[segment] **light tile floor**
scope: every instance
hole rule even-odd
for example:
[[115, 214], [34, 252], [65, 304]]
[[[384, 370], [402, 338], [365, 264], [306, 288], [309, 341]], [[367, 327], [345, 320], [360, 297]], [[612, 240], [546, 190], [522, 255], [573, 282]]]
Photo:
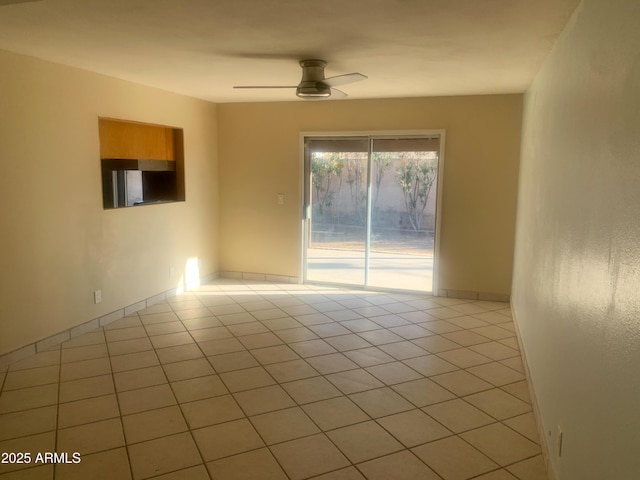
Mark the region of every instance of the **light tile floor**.
[[[143, 310], [42, 353], [10, 365], [0, 376], [0, 452], [30, 452], [31, 463], [0, 463], [0, 480], [89, 479], [292, 479], [353, 480], [357, 479], [546, 480], [537, 431], [508, 304], [404, 294], [367, 292], [323, 287], [221, 280]], [[80, 453], [80, 463], [43, 464], [37, 461], [37, 453]]]

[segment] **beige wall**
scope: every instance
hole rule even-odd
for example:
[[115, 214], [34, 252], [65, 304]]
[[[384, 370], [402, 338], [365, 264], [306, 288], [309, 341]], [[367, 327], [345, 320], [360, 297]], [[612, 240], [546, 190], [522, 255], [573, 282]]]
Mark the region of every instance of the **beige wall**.
[[[526, 95], [515, 258], [513, 304], [529, 364], [558, 480], [623, 480], [640, 478], [640, 277], [640, 28], [640, 4], [635, 0], [586, 0], [577, 10]], [[558, 425], [563, 431], [562, 457], [558, 457], [556, 438]]]
[[[199, 257], [201, 275], [217, 272], [217, 178], [216, 107], [208, 103], [70, 68], [0, 51], [0, 196], [3, 200], [0, 210], [1, 231], [0, 240], [0, 355], [177, 286], [189, 258]], [[102, 207], [98, 134], [98, 116], [162, 124], [184, 128], [187, 202], [105, 211]], [[102, 289], [102, 304], [93, 305], [93, 290]], [[175, 276], [170, 278], [170, 267], [175, 267]]]
[[[221, 270], [299, 277], [301, 200], [299, 132], [320, 132], [446, 129], [442, 218], [440, 288], [445, 289], [505, 294], [510, 293], [521, 120], [521, 95], [349, 101], [225, 104], [218, 105], [221, 213], [220, 220]], [[277, 193], [286, 194], [285, 206], [276, 205]]]
[[[0, 79], [0, 98], [4, 115], [0, 116], [0, 189], [3, 193], [1, 248], [3, 278], [0, 293], [0, 355], [180, 285], [188, 259], [198, 258], [201, 276], [223, 270], [299, 276], [300, 190], [299, 132], [447, 129], [442, 225], [440, 288], [506, 294], [510, 289], [521, 108], [521, 95], [327, 102], [305, 102], [216, 105], [7, 52], [0, 52], [0, 66], [5, 73]], [[102, 210], [97, 117], [109, 117], [184, 128], [187, 202], [107, 211]], [[94, 306], [93, 290], [102, 289], [103, 303]], [[286, 194], [285, 206], [276, 205], [276, 194]]]

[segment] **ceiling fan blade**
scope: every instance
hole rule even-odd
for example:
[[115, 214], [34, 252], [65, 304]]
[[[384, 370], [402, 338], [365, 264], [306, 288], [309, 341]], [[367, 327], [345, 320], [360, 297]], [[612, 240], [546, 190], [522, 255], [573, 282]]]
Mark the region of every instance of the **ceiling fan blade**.
[[340, 75], [326, 78], [322, 81], [330, 87], [337, 86], [352, 83], [365, 80], [369, 77], [359, 73], [350, 73], [348, 74]]
[[297, 88], [297, 86], [233, 86], [234, 89], [282, 89], [293, 88]]
[[298, 54], [271, 53], [265, 52], [248, 53], [229, 51], [222, 51], [216, 50], [216, 55], [218, 55], [230, 58], [236, 58], [254, 60], [270, 60], [297, 61], [302, 57]]
[[0, 6], [10, 5], [14, 4], [25, 3], [31, 2], [40, 1], [42, 0], [0, 0]]
[[344, 92], [338, 89], [332, 88], [331, 89], [331, 98], [344, 98], [349, 96]]

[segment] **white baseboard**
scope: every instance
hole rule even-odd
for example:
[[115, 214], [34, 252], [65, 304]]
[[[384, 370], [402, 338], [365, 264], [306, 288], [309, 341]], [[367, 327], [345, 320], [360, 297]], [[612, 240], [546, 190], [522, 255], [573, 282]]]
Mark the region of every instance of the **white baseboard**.
[[543, 457], [547, 474], [548, 480], [556, 480], [556, 476], [550, 458], [550, 449], [548, 436], [543, 426], [536, 394], [534, 389], [530, 371], [523, 344], [515, 310], [512, 303], [511, 309], [516, 336], [520, 350], [525, 372], [526, 379], [532, 404], [532, 408], [535, 419]]

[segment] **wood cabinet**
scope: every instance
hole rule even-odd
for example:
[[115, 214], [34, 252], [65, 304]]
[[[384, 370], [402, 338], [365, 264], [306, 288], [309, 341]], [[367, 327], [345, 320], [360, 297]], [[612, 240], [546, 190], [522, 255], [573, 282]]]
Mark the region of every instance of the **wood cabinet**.
[[174, 142], [174, 129], [169, 127], [107, 119], [99, 119], [100, 151], [101, 158], [110, 158], [133, 159], [139, 160], [146, 159], [175, 161], [176, 157]]

